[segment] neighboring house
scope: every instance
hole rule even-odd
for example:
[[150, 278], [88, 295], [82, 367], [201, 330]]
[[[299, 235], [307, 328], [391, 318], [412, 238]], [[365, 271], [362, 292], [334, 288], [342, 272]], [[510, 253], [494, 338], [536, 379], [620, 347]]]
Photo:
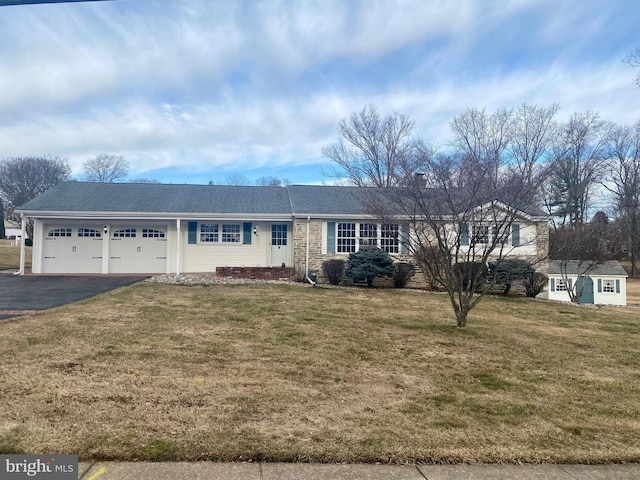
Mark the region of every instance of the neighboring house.
[[15, 222], [6, 219], [4, 220], [5, 236], [6, 238], [13, 239], [20, 237], [22, 233], [20, 225]]
[[548, 296], [550, 300], [570, 301], [569, 290], [579, 295], [580, 303], [592, 304], [626, 305], [626, 272], [619, 262], [615, 261], [597, 262], [569, 260], [565, 261], [552, 259], [549, 263], [549, 291]]
[[[408, 223], [380, 224], [375, 217], [365, 214], [359, 199], [357, 187], [296, 185], [281, 187], [63, 182], [24, 205], [17, 211], [34, 220], [33, 273], [181, 273], [214, 272], [221, 267], [293, 267], [298, 276], [304, 276], [306, 269], [320, 271], [322, 262], [331, 258], [345, 258], [364, 244], [378, 245], [399, 260], [409, 253], [406, 243], [411, 235]], [[510, 254], [534, 260], [546, 257], [548, 250], [548, 219], [537, 212], [522, 212], [514, 225], [509, 247]]]

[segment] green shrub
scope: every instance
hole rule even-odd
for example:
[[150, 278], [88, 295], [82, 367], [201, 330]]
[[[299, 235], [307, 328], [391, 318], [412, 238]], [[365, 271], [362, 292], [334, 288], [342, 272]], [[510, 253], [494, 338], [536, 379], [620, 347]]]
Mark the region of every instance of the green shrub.
[[351, 253], [349, 257], [348, 265], [345, 272], [346, 276], [352, 278], [354, 282], [366, 282], [370, 288], [375, 278], [380, 277], [388, 277], [393, 275], [394, 269], [393, 261], [389, 254], [383, 250], [373, 246], [361, 246], [359, 252]]
[[393, 284], [395, 288], [405, 288], [408, 282], [415, 272], [415, 267], [409, 263], [401, 262], [395, 264], [392, 279], [393, 277]]
[[340, 259], [333, 259], [322, 262], [322, 270], [324, 274], [328, 280], [330, 284], [335, 285], [339, 285], [343, 277], [345, 266], [345, 261]]
[[489, 281], [494, 284], [502, 287], [502, 292], [505, 296], [509, 292], [514, 281], [523, 280], [533, 274], [534, 270], [530, 263], [526, 260], [505, 258], [496, 263], [489, 263], [488, 275]]

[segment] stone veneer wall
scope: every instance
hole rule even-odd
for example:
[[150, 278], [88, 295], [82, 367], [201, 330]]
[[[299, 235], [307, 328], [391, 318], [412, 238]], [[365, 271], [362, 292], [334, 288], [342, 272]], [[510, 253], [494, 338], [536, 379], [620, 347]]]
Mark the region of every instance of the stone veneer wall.
[[[310, 234], [309, 249], [309, 270], [317, 272], [319, 282], [323, 283], [327, 281], [322, 273], [322, 262], [333, 258], [348, 260], [348, 255], [340, 254], [322, 254], [322, 220], [311, 220], [309, 227]], [[536, 226], [537, 233], [536, 240], [536, 247], [537, 255], [519, 257], [532, 263], [538, 272], [548, 274], [549, 228], [547, 222], [539, 222]], [[307, 219], [303, 220], [296, 220], [293, 228], [294, 242], [294, 265], [296, 277], [303, 278], [305, 274], [306, 250], [306, 239]], [[416, 272], [407, 287], [416, 288], [424, 288], [428, 286], [422, 271], [416, 265]], [[398, 255], [393, 257], [396, 262], [414, 263], [410, 255]]]

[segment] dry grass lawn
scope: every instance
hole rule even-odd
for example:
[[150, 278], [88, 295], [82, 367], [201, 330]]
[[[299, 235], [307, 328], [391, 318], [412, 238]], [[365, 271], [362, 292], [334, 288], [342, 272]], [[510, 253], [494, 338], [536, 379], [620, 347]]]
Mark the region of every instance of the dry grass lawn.
[[457, 330], [446, 296], [415, 291], [312, 288], [282, 285], [192, 287], [142, 283], [82, 302], [0, 324], [0, 386], [2, 409], [0, 424], [0, 453], [79, 453], [81, 459], [160, 460], [235, 460], [357, 462], [640, 462], [640, 317], [638, 309], [584, 307], [514, 298], [488, 298], [471, 314], [468, 330]]
[[628, 278], [627, 281], [627, 304], [630, 305], [640, 306], [640, 279], [636, 279]]
[[[0, 240], [0, 270], [18, 269], [20, 264], [20, 247], [18, 246], [12, 245], [12, 241], [6, 240]], [[32, 247], [25, 247], [25, 268], [31, 268], [32, 251]]]

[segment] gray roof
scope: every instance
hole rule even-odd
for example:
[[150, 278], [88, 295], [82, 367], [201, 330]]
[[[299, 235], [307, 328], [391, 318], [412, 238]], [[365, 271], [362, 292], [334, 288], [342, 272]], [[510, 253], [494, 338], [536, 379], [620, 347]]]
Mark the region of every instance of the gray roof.
[[[328, 186], [292, 185], [284, 187], [175, 184], [104, 183], [71, 181], [58, 184], [36, 198], [21, 206], [17, 211], [46, 213], [65, 212], [82, 213], [86, 212], [101, 213], [207, 214], [305, 215], [364, 216], [365, 212], [362, 200], [363, 192], [373, 198], [384, 199], [382, 195], [378, 196], [378, 189], [371, 188], [365, 190], [351, 186]], [[427, 190], [431, 203], [437, 203], [438, 194], [437, 190]], [[543, 216], [541, 212], [533, 210], [526, 213], [536, 216]]]
[[627, 276], [627, 273], [618, 261], [608, 261], [600, 262], [571, 260], [549, 260], [549, 275], [559, 275], [563, 273], [570, 275], [578, 275], [578, 271], [582, 276], [586, 271], [588, 276]]

